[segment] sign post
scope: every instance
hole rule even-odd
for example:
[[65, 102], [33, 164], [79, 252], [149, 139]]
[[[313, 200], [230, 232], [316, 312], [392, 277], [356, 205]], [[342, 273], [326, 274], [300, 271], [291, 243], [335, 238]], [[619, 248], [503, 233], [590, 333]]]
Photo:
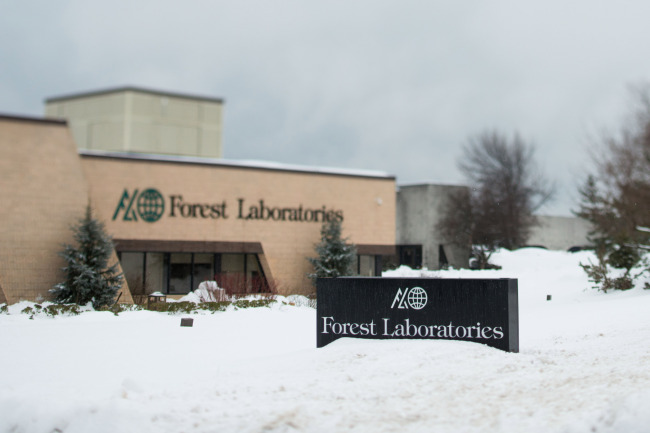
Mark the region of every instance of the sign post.
[[516, 279], [450, 279], [428, 278], [325, 278], [317, 280], [317, 347], [322, 347], [339, 338], [347, 337], [373, 339], [445, 339], [477, 342], [509, 352], [519, 352], [518, 309], [518, 288]]

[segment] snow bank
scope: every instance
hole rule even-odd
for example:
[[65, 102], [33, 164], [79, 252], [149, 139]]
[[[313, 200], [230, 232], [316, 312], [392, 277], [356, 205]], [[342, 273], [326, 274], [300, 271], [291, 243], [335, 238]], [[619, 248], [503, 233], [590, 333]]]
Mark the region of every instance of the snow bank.
[[315, 349], [315, 310], [282, 297], [270, 308], [243, 309], [195, 316], [193, 328], [180, 328], [180, 317], [146, 311], [120, 313], [118, 317], [106, 312], [89, 312], [73, 317], [29, 317], [13, 310], [0, 316], [0, 372], [0, 432], [250, 432], [520, 432], [537, 433], [612, 432], [647, 433], [650, 419], [647, 403], [650, 396], [650, 291], [636, 289], [621, 293], [602, 294], [592, 290], [577, 263], [588, 255], [531, 250], [498, 253], [494, 260], [504, 267], [498, 271], [436, 271], [438, 277], [513, 277], [519, 279], [521, 352], [516, 355], [469, 342], [400, 340], [382, 341], [343, 339], [321, 349]]

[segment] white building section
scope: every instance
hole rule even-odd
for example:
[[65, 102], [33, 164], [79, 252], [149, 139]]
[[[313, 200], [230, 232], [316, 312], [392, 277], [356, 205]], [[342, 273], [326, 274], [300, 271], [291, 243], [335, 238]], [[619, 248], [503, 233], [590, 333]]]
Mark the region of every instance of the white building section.
[[542, 246], [552, 250], [567, 250], [575, 248], [583, 248], [589, 245], [587, 237], [591, 228], [589, 222], [580, 218], [574, 217], [552, 216], [537, 216], [539, 225], [533, 228], [531, 235], [528, 241], [528, 245], [535, 246]]

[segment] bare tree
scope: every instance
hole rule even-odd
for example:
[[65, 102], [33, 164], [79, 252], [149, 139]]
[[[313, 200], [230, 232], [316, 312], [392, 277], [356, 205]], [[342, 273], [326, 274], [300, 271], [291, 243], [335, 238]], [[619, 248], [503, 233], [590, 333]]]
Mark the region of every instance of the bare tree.
[[516, 133], [511, 140], [497, 131], [486, 131], [469, 139], [459, 162], [459, 167], [467, 179], [470, 189], [464, 197], [459, 195], [450, 200], [438, 228], [451, 243], [469, 243], [478, 248], [479, 255], [485, 262], [480, 267], [486, 266], [490, 251], [500, 247], [512, 249], [525, 245], [533, 227], [537, 222], [533, 213], [551, 198], [554, 190], [552, 183], [547, 180], [537, 167], [534, 160], [534, 147], [525, 143]]

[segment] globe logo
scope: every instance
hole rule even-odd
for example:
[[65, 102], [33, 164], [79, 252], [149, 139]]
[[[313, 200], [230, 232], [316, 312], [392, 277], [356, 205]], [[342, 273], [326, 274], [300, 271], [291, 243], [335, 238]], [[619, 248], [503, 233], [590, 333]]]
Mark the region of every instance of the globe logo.
[[138, 213], [143, 220], [147, 222], [154, 222], [160, 219], [164, 212], [164, 199], [161, 193], [155, 189], [150, 188], [141, 192], [137, 201], [137, 209]]
[[407, 300], [409, 305], [415, 310], [419, 310], [425, 307], [427, 303], [428, 299], [427, 293], [423, 288], [419, 287], [413, 287], [408, 294]]

